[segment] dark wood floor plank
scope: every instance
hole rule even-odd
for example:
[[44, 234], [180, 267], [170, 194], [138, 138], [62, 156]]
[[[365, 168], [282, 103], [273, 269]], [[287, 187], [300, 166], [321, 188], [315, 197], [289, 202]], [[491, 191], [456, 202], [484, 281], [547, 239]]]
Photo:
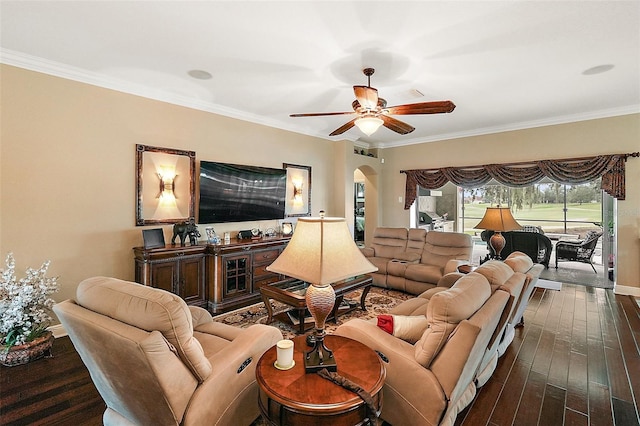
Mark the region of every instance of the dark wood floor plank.
[[460, 422], [456, 421], [456, 425], [472, 426], [477, 425], [483, 425], [487, 424], [492, 414], [497, 401], [503, 388], [503, 384], [496, 381], [490, 381], [478, 390], [476, 397], [465, 414], [460, 415]]
[[530, 370], [531, 364], [517, 360], [514, 364], [508, 379], [498, 400], [496, 406], [502, 408], [494, 410], [489, 422], [499, 425], [511, 425], [515, 416], [517, 410], [519, 406], [520, 399], [525, 387]]
[[639, 419], [633, 403], [626, 401], [624, 401], [614, 397], [612, 400], [613, 406], [614, 420], [617, 425], [634, 426], [640, 426], [640, 419]]
[[[612, 403], [608, 387], [594, 382], [589, 382], [588, 387], [589, 399], [589, 412], [590, 424], [593, 426], [605, 426], [614, 424], [612, 414]], [[623, 426], [627, 425], [619, 425]]]
[[550, 331], [545, 328], [541, 331], [541, 335], [539, 340], [538, 345], [532, 365], [532, 370], [545, 375], [545, 378], [548, 373], [552, 358], [556, 336], [554, 331]]
[[566, 389], [567, 385], [570, 359], [570, 351], [571, 345], [569, 341], [556, 339], [555, 342], [548, 376], [547, 383]]
[[540, 416], [539, 424], [544, 425], [562, 425], [564, 420], [566, 390], [547, 384], [545, 390]]
[[570, 355], [570, 360], [567, 387], [567, 397], [566, 406], [571, 409], [584, 414], [588, 416], [588, 379], [587, 356], [573, 351]]
[[636, 407], [640, 407], [640, 372], [640, 359], [636, 358], [630, 358], [632, 359], [625, 358], [625, 363], [627, 367], [627, 371], [629, 372], [629, 378], [631, 386], [633, 390], [634, 399]]
[[608, 373], [611, 396], [630, 403], [634, 403], [627, 370], [619, 347], [617, 348], [609, 348], [605, 348], [605, 354]]
[[586, 321], [582, 320], [576, 320], [574, 317], [573, 326], [573, 330], [571, 342], [571, 351], [587, 355], [588, 350], [587, 347], [587, 330], [586, 332], [587, 325]]
[[535, 371], [531, 371], [527, 379], [523, 394], [515, 417], [514, 424], [525, 426], [529, 425], [533, 426], [537, 425], [544, 396], [546, 384], [546, 374], [542, 374]]
[[609, 381], [606, 364], [602, 340], [592, 339], [588, 339], [588, 369], [589, 379], [591, 382], [595, 382], [605, 386], [608, 386]]
[[589, 426], [589, 419], [587, 415], [566, 408], [564, 416], [564, 426]]
[[538, 346], [541, 335], [543, 329], [538, 325], [530, 323], [530, 324], [524, 326], [528, 328], [527, 329], [524, 340], [518, 353], [517, 358], [521, 363], [525, 363], [529, 364], [533, 363]]
[[544, 289], [544, 292], [541, 298], [532, 321], [535, 325], [543, 326], [547, 320], [553, 299], [553, 294], [555, 290]]
[[550, 309], [548, 313], [544, 324], [545, 330], [552, 332], [556, 332], [559, 326], [562, 310], [564, 297], [564, 293], [560, 291], [550, 291], [552, 299]]
[[[620, 345], [618, 334], [617, 326], [612, 313], [611, 307], [607, 298], [605, 298], [605, 303], [599, 305], [600, 309], [600, 316], [603, 342], [606, 347], [619, 347]], [[612, 302], [615, 303], [615, 300]]]

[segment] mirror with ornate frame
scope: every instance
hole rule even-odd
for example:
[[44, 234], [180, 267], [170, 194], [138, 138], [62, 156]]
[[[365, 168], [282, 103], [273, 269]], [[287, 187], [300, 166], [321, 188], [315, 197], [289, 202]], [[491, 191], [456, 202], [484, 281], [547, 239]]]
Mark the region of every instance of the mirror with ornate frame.
[[136, 182], [136, 226], [160, 224], [168, 224], [186, 221], [195, 221], [195, 152], [168, 148], [163, 148], [136, 144], [137, 177]]

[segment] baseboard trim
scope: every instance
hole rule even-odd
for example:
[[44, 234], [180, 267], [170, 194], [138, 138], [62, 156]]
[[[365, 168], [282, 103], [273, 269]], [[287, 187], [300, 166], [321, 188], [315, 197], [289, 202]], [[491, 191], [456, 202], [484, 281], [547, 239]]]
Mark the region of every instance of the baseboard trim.
[[68, 334], [66, 330], [62, 324], [58, 324], [48, 327], [48, 330], [52, 332], [55, 338], [58, 338], [67, 336]]
[[629, 295], [637, 297], [640, 297], [640, 287], [623, 286], [619, 285], [615, 285], [613, 290], [615, 294], [622, 295]]

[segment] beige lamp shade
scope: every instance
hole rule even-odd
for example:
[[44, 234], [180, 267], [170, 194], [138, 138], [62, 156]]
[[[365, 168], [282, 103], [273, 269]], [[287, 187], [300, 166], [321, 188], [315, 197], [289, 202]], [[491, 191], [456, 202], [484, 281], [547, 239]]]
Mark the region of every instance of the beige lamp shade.
[[485, 212], [484, 216], [480, 222], [473, 229], [480, 229], [503, 232], [504, 231], [510, 231], [522, 229], [522, 228], [513, 217], [509, 207], [488, 207]]
[[267, 270], [302, 280], [309, 283], [322, 286], [355, 276], [376, 271], [378, 268], [368, 261], [357, 247], [350, 233], [344, 218], [308, 218], [299, 218], [292, 238], [283, 252], [267, 269]]

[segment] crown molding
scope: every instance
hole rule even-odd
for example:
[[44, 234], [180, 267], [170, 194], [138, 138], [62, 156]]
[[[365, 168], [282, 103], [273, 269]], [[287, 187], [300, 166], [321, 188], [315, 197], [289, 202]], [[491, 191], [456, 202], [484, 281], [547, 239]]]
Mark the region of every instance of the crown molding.
[[375, 148], [390, 148], [425, 143], [470, 137], [492, 134], [542, 127], [564, 124], [583, 121], [627, 115], [640, 113], [640, 105], [632, 105], [624, 107], [615, 108], [584, 113], [553, 117], [547, 119], [515, 123], [511, 123], [508, 125], [479, 128], [468, 131], [435, 135], [428, 138], [416, 138], [407, 140], [376, 144]]
[[[332, 141], [345, 138], [337, 138], [312, 132], [305, 132], [276, 120], [269, 119], [242, 111], [230, 108], [213, 103], [179, 95], [147, 86], [129, 82], [94, 72], [4, 48], [0, 48], [0, 62], [9, 65], [78, 82], [172, 104], [189, 108], [221, 115], [227, 117], [288, 131]], [[357, 138], [346, 138], [353, 141]]]
[[193, 98], [182, 96], [155, 88], [129, 82], [68, 65], [4, 48], [0, 48], [0, 63], [14, 66], [54, 76], [100, 87], [155, 100], [253, 123], [330, 141], [347, 140], [354, 142], [355, 146], [371, 148], [389, 148], [491, 134], [540, 127], [632, 114], [640, 112], [640, 105], [632, 105], [625, 107], [557, 117], [542, 120], [514, 123], [504, 126], [498, 126], [475, 129], [463, 132], [440, 134], [425, 138], [404, 139], [386, 143], [371, 143], [361, 140], [359, 136], [343, 135], [332, 137], [314, 132], [308, 132], [288, 125], [282, 122]]

